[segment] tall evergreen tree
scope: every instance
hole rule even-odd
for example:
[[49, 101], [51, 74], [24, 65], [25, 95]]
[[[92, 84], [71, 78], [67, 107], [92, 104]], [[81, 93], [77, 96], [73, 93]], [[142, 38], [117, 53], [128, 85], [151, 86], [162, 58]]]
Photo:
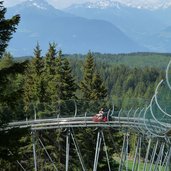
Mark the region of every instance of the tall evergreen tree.
[[91, 94], [91, 99], [97, 100], [101, 99], [105, 99], [103, 98], [107, 97], [107, 89], [106, 89], [102, 80], [99, 73], [95, 73], [93, 77], [92, 84], [92, 89], [93, 87], [92, 91], [93, 90]]
[[80, 87], [83, 94], [83, 98], [86, 99], [90, 99], [92, 90], [92, 83], [94, 71], [94, 60], [93, 56], [91, 52], [87, 52], [89, 53], [87, 54], [84, 66], [83, 77], [83, 81], [82, 79]]
[[57, 53], [56, 48], [56, 44], [54, 43], [49, 43], [49, 48], [45, 56], [45, 58], [43, 74], [42, 77], [43, 75], [44, 84], [46, 92], [44, 95], [46, 98], [46, 102], [51, 102], [53, 101], [54, 103], [54, 100], [52, 96], [54, 96], [55, 86], [56, 83], [55, 82], [54, 75], [55, 77], [56, 64], [55, 60], [56, 60]]
[[54, 65], [53, 75], [51, 75], [51, 78], [48, 84], [48, 89], [50, 93], [51, 99], [52, 102], [56, 102], [60, 100], [67, 100], [77, 97], [75, 96], [76, 86], [75, 81], [73, 75], [72, 76], [72, 71], [68, 61], [66, 58], [63, 58], [62, 52], [60, 49], [57, 56], [53, 62], [54, 62], [51, 66], [53, 67]]
[[81, 83], [80, 87], [83, 94], [83, 98], [87, 100], [97, 100], [104, 99], [107, 95], [107, 91], [104, 86], [103, 82], [99, 74], [96, 72], [94, 58], [92, 53], [91, 52], [87, 52], [89, 53], [87, 54], [84, 66], [83, 79], [81, 82]]
[[7, 47], [9, 41], [12, 37], [12, 32], [13, 34], [16, 30], [16, 27], [18, 24], [20, 20], [20, 16], [18, 15], [13, 16], [11, 19], [5, 19], [6, 8], [3, 5], [3, 1], [0, 1], [0, 59], [2, 56], [3, 52], [4, 52], [6, 47]]
[[46, 52], [45, 61], [45, 68], [48, 75], [49, 76], [50, 76], [54, 75], [55, 71], [55, 61], [54, 63], [57, 54], [56, 47], [57, 45], [53, 42], [54, 43], [49, 43], [49, 48], [47, 54]]
[[25, 73], [24, 91], [24, 97], [23, 97], [25, 104], [26, 108], [28, 108], [31, 103], [35, 103], [33, 104], [37, 103], [35, 102], [39, 103], [43, 101], [44, 101], [44, 88], [42, 78], [43, 63], [41, 55], [41, 50], [39, 44], [37, 44], [35, 49], [34, 50], [34, 57], [29, 63], [27, 69]]
[[66, 58], [64, 58], [63, 63], [63, 79], [64, 83], [63, 92], [63, 99], [65, 100], [72, 99], [76, 99], [76, 95], [75, 94], [77, 87], [76, 82], [75, 84], [75, 80], [73, 76], [71, 68], [69, 62]]
[[62, 78], [63, 76], [63, 71], [62, 66], [63, 64], [62, 53], [63, 52], [59, 51], [54, 61], [54, 74], [53, 74], [51, 79], [48, 85], [49, 85], [49, 89], [51, 93], [50, 97], [52, 102], [56, 102], [60, 100], [61, 98], [62, 100], [63, 94], [62, 90], [63, 84]]
[[4, 68], [8, 68], [14, 64], [13, 56], [8, 52], [5, 52], [0, 60], [0, 70]]

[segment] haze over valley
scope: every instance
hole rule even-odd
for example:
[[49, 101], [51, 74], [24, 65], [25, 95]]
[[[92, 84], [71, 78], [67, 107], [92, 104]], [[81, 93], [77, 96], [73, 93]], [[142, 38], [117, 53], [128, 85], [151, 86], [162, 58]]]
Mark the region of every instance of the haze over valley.
[[7, 18], [17, 13], [21, 14], [21, 20], [18, 27], [17, 32], [13, 35], [13, 39], [11, 39], [8, 49], [15, 56], [32, 55], [33, 49], [38, 41], [42, 49], [43, 53], [47, 50], [48, 44], [51, 42], [57, 42], [58, 47], [62, 49], [64, 53], [86, 53], [90, 50], [94, 52], [107, 53], [119, 53], [142, 52], [162, 52], [160, 53], [170, 52], [171, 36], [171, 1], [148, 1], [142, 1], [145, 3], [136, 3], [139, 1], [120, 1], [102, 0], [94, 2], [88, 2], [80, 4], [75, 4], [63, 9], [57, 9], [51, 5], [45, 0], [29, 0], [11, 7], [9, 7], [7, 11]]

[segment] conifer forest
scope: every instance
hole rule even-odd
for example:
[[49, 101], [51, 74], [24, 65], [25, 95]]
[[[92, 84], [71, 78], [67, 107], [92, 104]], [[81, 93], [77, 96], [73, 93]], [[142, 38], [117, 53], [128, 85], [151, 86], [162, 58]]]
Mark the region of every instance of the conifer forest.
[[[156, 87], [159, 82], [165, 75], [165, 69], [170, 58], [171, 54], [153, 53], [106, 54], [97, 53], [89, 50], [86, 54], [67, 54], [58, 48], [57, 42], [53, 42], [47, 43], [47, 52], [43, 55], [39, 42], [36, 43], [31, 56], [15, 58], [11, 53], [6, 51], [9, 42], [12, 37], [13, 33], [17, 32], [17, 26], [20, 22], [20, 15], [15, 15], [10, 19], [5, 18], [6, 9], [1, 0], [0, 5], [0, 85], [0, 170], [5, 171], [19, 171], [23, 169], [17, 162], [19, 161], [26, 170], [30, 171], [34, 170], [34, 164], [31, 133], [28, 128], [18, 129], [20, 128], [9, 129], [5, 129], [9, 122], [30, 119], [34, 119], [34, 110], [37, 111], [37, 118], [51, 118], [56, 117], [59, 112], [61, 117], [72, 117], [74, 114], [74, 104], [77, 104], [78, 109], [78, 113], [83, 114], [86, 112], [91, 116], [98, 112], [102, 106], [109, 110], [113, 104], [116, 112], [122, 108], [129, 109], [131, 103], [135, 107], [149, 102], [154, 93]], [[63, 128], [49, 130], [40, 130], [34, 134], [42, 139], [37, 141], [37, 168], [41, 171], [54, 171], [54, 163], [60, 171], [65, 171], [65, 159], [66, 137], [67, 131]], [[74, 128], [74, 133], [80, 147], [87, 170], [92, 171], [96, 141], [97, 130], [93, 128]], [[112, 167], [117, 169], [119, 155], [121, 151], [123, 136], [118, 129], [108, 128], [104, 130], [105, 136]], [[71, 148], [69, 171], [77, 171], [81, 170], [79, 160], [75, 150]], [[99, 158], [98, 171], [103, 171], [107, 170], [105, 151], [101, 151]], [[48, 152], [53, 160], [53, 163], [51, 162], [46, 154], [45, 149], [41, 147], [41, 141], [46, 145]], [[129, 151], [130, 159], [135, 149], [130, 144]], [[135, 135], [131, 134], [131, 141], [133, 145], [136, 140]], [[70, 145], [73, 146], [73, 141]]]

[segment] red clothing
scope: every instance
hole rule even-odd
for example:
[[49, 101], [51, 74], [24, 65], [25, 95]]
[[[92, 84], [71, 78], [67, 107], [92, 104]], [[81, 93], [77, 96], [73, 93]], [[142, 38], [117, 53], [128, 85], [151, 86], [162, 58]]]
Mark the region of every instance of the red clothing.
[[103, 119], [104, 123], [105, 122], [107, 121], [107, 117], [105, 116]]

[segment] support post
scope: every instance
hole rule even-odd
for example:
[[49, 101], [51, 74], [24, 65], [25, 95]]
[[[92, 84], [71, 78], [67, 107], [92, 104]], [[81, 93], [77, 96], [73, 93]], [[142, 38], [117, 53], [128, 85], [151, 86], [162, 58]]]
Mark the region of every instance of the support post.
[[135, 154], [132, 168], [132, 171], [137, 170], [137, 165], [139, 164], [139, 160], [137, 164], [137, 157], [139, 157], [139, 153], [140, 149], [139, 151], [141, 143], [141, 138], [142, 137], [138, 136], [138, 141], [137, 142]]
[[126, 137], [126, 157], [125, 155], [126, 163], [126, 171], [128, 171], [128, 153], [129, 139], [129, 135], [127, 130]]
[[71, 133], [71, 136], [74, 143], [74, 145], [76, 149], [77, 154], [79, 158], [82, 168], [83, 171], [86, 171], [83, 159], [81, 154], [80, 149], [76, 140], [74, 137], [74, 135], [75, 134]]
[[128, 145], [129, 137], [128, 139], [129, 134], [128, 136], [128, 132], [127, 129], [124, 135], [123, 143], [122, 147], [121, 156], [119, 168], [119, 171], [122, 171], [123, 169], [123, 165], [124, 167], [125, 160], [127, 160], [126, 169], [126, 171], [128, 170]]
[[157, 170], [161, 171], [162, 170], [161, 166], [162, 168], [162, 161], [165, 159], [163, 155], [164, 155], [165, 142], [164, 144], [163, 142], [163, 146], [161, 152], [159, 163], [159, 169]]
[[165, 153], [165, 157], [164, 158], [161, 166], [162, 166], [163, 169], [166, 163], [169, 152], [168, 151]]
[[151, 145], [151, 137], [148, 142], [148, 147], [146, 153], [144, 165], [143, 171], [146, 171], [147, 168], [147, 164], [148, 160], [149, 152]]
[[161, 146], [160, 147], [160, 148], [157, 159], [155, 163], [155, 166], [154, 171], [160, 170], [159, 167], [160, 169], [160, 164], [159, 164], [163, 154], [164, 144], [163, 142]]
[[51, 157], [45, 147], [43, 143], [40, 138], [38, 139], [41, 145], [45, 151], [49, 159], [53, 165], [56, 171], [58, 171], [58, 170], [53, 161]]
[[170, 147], [167, 160], [165, 167], [165, 170], [163, 171], [169, 171], [167, 170], [171, 168], [170, 166], [171, 162], [170, 164], [171, 158], [171, 147]]
[[97, 139], [96, 144], [96, 149], [95, 153], [94, 164], [93, 171], [97, 171], [97, 167], [99, 155], [100, 151], [101, 141], [100, 131], [98, 131]]
[[138, 165], [136, 169], [137, 170], [138, 168], [138, 171], [139, 171], [141, 160], [141, 151], [142, 141], [142, 137], [140, 137], [139, 144], [138, 158]]
[[[16, 161], [18, 165], [22, 168], [23, 171], [27, 171], [25, 169], [19, 161], [18, 160]], [[13, 155], [13, 153], [9, 150], [10, 155]]]
[[111, 171], [111, 169], [108, 155], [107, 148], [104, 136], [103, 131], [101, 131], [102, 139], [103, 137], [103, 142], [105, 147], [105, 151], [107, 160], [108, 166], [109, 171]]
[[152, 168], [154, 161], [157, 149], [158, 145], [158, 139], [155, 146], [156, 147], [154, 147], [151, 159], [150, 164], [151, 162], [149, 170], [150, 171], [152, 170]]
[[68, 171], [69, 167], [69, 157], [70, 143], [70, 130], [69, 128], [66, 138], [66, 171]]
[[35, 138], [36, 134], [35, 136], [36, 132], [37, 131], [32, 131], [32, 136], [33, 150], [34, 164], [34, 170], [37, 171], [37, 163], [36, 150], [36, 145]]

